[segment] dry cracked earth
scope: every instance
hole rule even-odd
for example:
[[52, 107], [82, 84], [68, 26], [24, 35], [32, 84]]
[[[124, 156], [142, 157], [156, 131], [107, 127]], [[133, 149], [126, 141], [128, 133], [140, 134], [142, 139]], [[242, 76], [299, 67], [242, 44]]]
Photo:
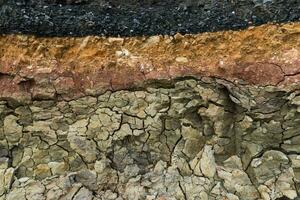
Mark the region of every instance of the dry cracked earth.
[[300, 99], [299, 91], [287, 91], [272, 87], [239, 86], [224, 80], [207, 78], [200, 80], [188, 78], [183, 80], [177, 80], [165, 86], [148, 86], [141, 90], [129, 91], [130, 90], [109, 91], [99, 96], [87, 96], [68, 101], [42, 100], [23, 105], [15, 105], [8, 101], [0, 101], [1, 115], [1, 182], [3, 186], [0, 191], [1, 199], [73, 199], [77, 200], [86, 199], [242, 199], [278, 199], [283, 196], [293, 200], [298, 194], [300, 176], [299, 113]]
[[[125, 21], [119, 21], [113, 26], [113, 21], [103, 22], [96, 18], [103, 15], [101, 9], [121, 9], [115, 20], [121, 19], [126, 11], [136, 8], [127, 1], [8, 1], [0, 1], [0, 13], [12, 12], [0, 20], [1, 33], [0, 40], [0, 200], [203, 200], [287, 200], [300, 199], [300, 22], [287, 22], [297, 20], [299, 2], [290, 0], [286, 4], [279, 1], [232, 1], [223, 4], [187, 1], [188, 5], [175, 1], [140, 1], [141, 9], [154, 19], [160, 19], [152, 9], [161, 14], [163, 6], [173, 4], [179, 8], [171, 11], [180, 17], [188, 13], [203, 18], [213, 14], [193, 11], [211, 6], [220, 12], [222, 27], [203, 20], [203, 27], [196, 25], [192, 20], [182, 26], [197, 27], [197, 33], [167, 35], [151, 34], [162, 29], [157, 20], [147, 22], [155, 29], [149, 30], [142, 23], [143, 37], [139, 32], [127, 33], [117, 28]], [[284, 23], [274, 23], [253, 27], [243, 26], [244, 30], [231, 30], [237, 22], [228, 17], [234, 7], [246, 9], [236, 15], [240, 19], [256, 12], [266, 23], [278, 18]], [[89, 10], [93, 20], [113, 28], [104, 36], [101, 28], [93, 35], [93, 29], [80, 30], [75, 22], [85, 9]], [[45, 20], [57, 22], [56, 27], [66, 26], [66, 30], [74, 30], [78, 38], [45, 26]], [[45, 14], [66, 11], [73, 8], [59, 18], [45, 18]], [[165, 33], [178, 32], [178, 24], [165, 29]], [[40, 20], [41, 33], [36, 35], [36, 24]], [[278, 15], [269, 14], [277, 5]], [[63, 24], [70, 19], [75, 19], [73, 24]], [[26, 21], [28, 29], [18, 25]], [[291, 12], [287, 17], [284, 13], [287, 9]], [[132, 10], [133, 16], [138, 14]], [[111, 37], [117, 33], [119, 37]]]
[[277, 199], [284, 196], [292, 200], [298, 196], [300, 163], [299, 126], [299, 116], [300, 96], [298, 90], [285, 90], [270, 86], [266, 87], [242, 86], [220, 79], [204, 78], [200, 80], [188, 78], [157, 86], [150, 85], [138, 90], [128, 90], [110, 91], [98, 96], [85, 96], [71, 101], [35, 100], [25, 105], [13, 103], [9, 101], [1, 101], [1, 182], [3, 186], [0, 191], [2, 199], [162, 199]]

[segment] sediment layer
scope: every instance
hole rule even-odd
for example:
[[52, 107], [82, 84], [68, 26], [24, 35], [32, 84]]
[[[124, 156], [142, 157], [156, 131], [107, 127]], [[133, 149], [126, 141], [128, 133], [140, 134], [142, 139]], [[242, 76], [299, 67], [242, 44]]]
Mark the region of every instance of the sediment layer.
[[19, 99], [23, 101], [30, 101], [34, 99], [53, 99], [57, 98], [70, 99], [86, 95], [94, 95], [103, 93], [108, 90], [117, 90], [138, 87], [149, 81], [169, 80], [178, 77], [192, 76], [198, 78], [205, 76], [221, 78], [230, 81], [236, 81], [258, 85], [276, 85], [280, 87], [288, 86], [299, 82], [300, 62], [300, 23], [295, 23], [278, 25], [265, 25], [258, 27], [253, 27], [243, 31], [231, 31], [190, 35], [160, 36], [119, 38], [90, 36], [78, 38], [48, 38], [19, 35], [4, 35], [0, 37], [0, 79], [0, 97]]
[[157, 35], [160, 34], [167, 35], [179, 33], [185, 34], [226, 30], [235, 30], [255, 25], [260, 25], [270, 22], [279, 23], [300, 20], [300, 2], [296, 0], [280, 1], [282, 0], [245, 0], [241, 1], [233, 0], [212, 0], [208, 1], [202, 0], [168, 0], [164, 1], [154, 0], [133, 1], [127, 0], [120, 1], [112, 0], [0, 0], [0, 33], [8, 34], [13, 33], [34, 34], [42, 36], [82, 36], [86, 35], [125, 36]]
[[6, 200], [21, 199], [71, 199], [75, 200], [118, 199], [201, 199], [255, 200], [296, 199], [300, 192], [300, 141], [299, 137], [300, 103], [299, 87], [300, 53], [300, 23], [265, 25], [241, 31], [230, 31], [192, 35], [161, 36], [122, 38], [90, 36], [86, 37], [43, 37], [20, 35], [1, 35], [0, 40], [0, 183], [0, 199]]

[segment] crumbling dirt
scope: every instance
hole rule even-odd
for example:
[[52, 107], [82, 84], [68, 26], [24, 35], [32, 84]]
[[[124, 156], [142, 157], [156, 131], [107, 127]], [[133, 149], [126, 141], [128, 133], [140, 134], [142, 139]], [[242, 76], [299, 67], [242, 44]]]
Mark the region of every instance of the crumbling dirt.
[[79, 96], [93, 91], [99, 93], [108, 90], [124, 89], [141, 86], [145, 81], [170, 79], [187, 76], [200, 77], [206, 76], [222, 78], [231, 81], [241, 80], [249, 84], [264, 85], [279, 85], [284, 86], [299, 82], [300, 63], [299, 59], [300, 55], [300, 23], [291, 23], [278, 25], [265, 25], [241, 31], [230, 31], [192, 35], [159, 36], [120, 38], [91, 36], [85, 37], [41, 37], [21, 35], [3, 35], [0, 39], [0, 62], [1, 66], [0, 73], [10, 78], [2, 81], [11, 83], [8, 89], [6, 84], [2, 84], [1, 97], [8, 97], [13, 94], [24, 94], [22, 83], [28, 81], [35, 84], [26, 85], [26, 92], [31, 91], [27, 96], [32, 96], [33, 88], [39, 88], [50, 87], [51, 98], [58, 94], [66, 96]]

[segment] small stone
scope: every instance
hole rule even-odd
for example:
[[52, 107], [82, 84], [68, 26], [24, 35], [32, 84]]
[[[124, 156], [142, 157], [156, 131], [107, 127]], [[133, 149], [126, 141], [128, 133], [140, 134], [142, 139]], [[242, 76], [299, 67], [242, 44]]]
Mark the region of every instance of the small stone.
[[300, 155], [294, 154], [292, 155], [288, 155], [288, 156], [290, 159], [292, 163], [292, 167], [295, 168], [300, 168]]
[[126, 184], [125, 191], [124, 195], [125, 199], [146, 199], [146, 195], [145, 188], [141, 186], [138, 184], [137, 183], [139, 179], [139, 178], [135, 179], [130, 179], [128, 183]]
[[146, 41], [143, 47], [148, 47], [156, 45], [160, 42], [160, 36], [150, 36]]
[[115, 141], [116, 140], [123, 140], [126, 136], [133, 135], [133, 132], [130, 126], [128, 125], [130, 124], [123, 124], [120, 129], [121, 130], [119, 130], [115, 132], [113, 137]]
[[260, 158], [253, 159], [250, 166], [250, 171], [252, 172], [252, 176], [255, 177], [256, 181], [260, 184], [262, 184], [272, 179], [282, 173], [281, 172], [282, 167], [286, 166], [289, 164], [289, 160], [287, 156], [283, 153], [279, 151], [273, 150], [269, 150], [264, 153]]
[[176, 62], [183, 63], [187, 63], [188, 61], [189, 60], [185, 57], [176, 57], [175, 61], [176, 59]]
[[276, 182], [276, 189], [278, 189], [282, 194], [290, 199], [293, 199], [297, 197], [297, 192], [295, 186], [294, 178], [294, 173], [292, 168], [288, 168], [288, 169], [283, 171], [278, 178]]
[[288, 140], [285, 140], [283, 145], [282, 143], [282, 148], [288, 152], [293, 152], [300, 153], [300, 137], [299, 135], [294, 137], [293, 137]]
[[140, 169], [136, 164], [132, 165], [127, 165], [124, 170], [123, 176], [126, 178], [128, 178], [135, 177], [139, 175]]
[[[68, 191], [67, 193], [64, 192], [63, 198], [60, 199], [66, 200], [73, 199], [73, 198], [77, 193], [82, 186], [82, 184], [78, 183], [74, 183], [70, 186], [68, 183], [67, 186], [68, 184], [67, 188], [65, 184], [62, 188], [66, 188], [64, 189]], [[71, 177], [67, 177], [65, 178], [69, 178]]]
[[183, 38], [184, 40], [184, 35], [180, 34], [182, 33], [177, 33], [174, 35], [174, 39], [178, 41], [182, 40]]
[[88, 36], [84, 38], [79, 47], [78, 50], [79, 51], [85, 48], [87, 45], [90, 39], [90, 36]]
[[160, 161], [157, 162], [153, 170], [155, 173], [159, 174], [163, 173], [163, 172], [166, 168], [167, 167], [167, 163], [160, 160]]
[[12, 190], [7, 194], [6, 199], [7, 200], [23, 200], [28, 199], [25, 196], [25, 189], [23, 188], [17, 188]]
[[91, 116], [90, 121], [89, 119], [88, 129], [86, 133], [88, 136], [95, 137], [97, 142], [100, 140], [102, 141], [107, 140], [112, 133], [119, 129], [121, 120], [121, 115], [114, 112], [107, 108], [101, 108], [96, 111], [96, 114]]
[[104, 192], [106, 193], [103, 195], [103, 197], [104, 199], [109, 200], [116, 200], [118, 196], [118, 194], [111, 191], [112, 190], [108, 190]]
[[96, 160], [97, 154], [96, 146], [95, 142], [84, 137], [80, 136], [72, 135], [68, 135], [68, 140], [70, 143], [70, 147], [76, 151], [76, 152], [82, 156], [84, 160], [88, 162], [92, 162]]
[[97, 187], [96, 172], [89, 170], [85, 169], [80, 171], [76, 174], [76, 182], [82, 183], [84, 186], [91, 190], [97, 190]]
[[264, 185], [260, 185], [258, 188], [258, 192], [259, 191], [261, 196], [263, 199], [264, 200], [271, 200], [269, 193], [271, 192], [269, 188], [268, 187]]
[[110, 160], [106, 159], [104, 159], [100, 160], [98, 162], [98, 159], [95, 163], [94, 168], [97, 173], [101, 174], [110, 164], [111, 163]]
[[263, 149], [263, 147], [261, 145], [253, 143], [248, 143], [248, 142], [243, 144], [245, 151], [246, 152], [242, 155], [242, 159], [243, 167], [246, 168], [255, 156], [257, 156]]
[[126, 49], [123, 49], [115, 52], [116, 56], [120, 58], [125, 57], [126, 57], [130, 56], [130, 52]]
[[38, 135], [42, 137], [49, 145], [52, 145], [56, 143], [57, 141], [57, 136], [55, 132], [50, 127], [51, 122], [41, 121], [34, 121], [32, 126], [29, 126], [24, 129], [24, 130], [29, 132], [33, 135]]
[[17, 117], [13, 115], [8, 115], [10, 116], [5, 117], [4, 122], [4, 127], [3, 125], [4, 130], [4, 134], [6, 137], [9, 144], [17, 144], [22, 137], [22, 126], [17, 123], [18, 118]]
[[63, 191], [58, 187], [56, 186], [54, 187], [49, 190], [48, 191], [46, 195], [46, 200], [55, 200], [62, 199], [61, 196], [63, 195]]
[[52, 84], [47, 81], [43, 81], [43, 82], [38, 84], [33, 88], [32, 93], [32, 97], [35, 99], [43, 100], [54, 99], [55, 97], [56, 91]]
[[214, 151], [212, 150], [212, 146], [206, 145], [205, 144], [201, 160], [200, 161], [200, 168], [202, 172], [206, 177], [213, 178], [216, 172], [216, 165], [214, 155]]
[[219, 196], [221, 193], [222, 189], [221, 182], [217, 182], [213, 188], [212, 187], [211, 194], [213, 194]]
[[4, 157], [0, 157], [0, 170], [4, 170], [8, 168], [9, 164], [9, 158]]
[[53, 175], [62, 175], [66, 173], [68, 168], [65, 162], [49, 162], [48, 165], [50, 168]]
[[239, 169], [222, 169], [222, 168], [218, 170], [218, 176], [222, 179], [224, 180], [224, 186], [228, 191], [235, 192], [240, 196], [241, 196], [246, 200], [250, 200], [258, 198], [258, 193], [255, 188], [252, 184], [247, 174], [243, 171]]
[[45, 190], [45, 188], [43, 184], [41, 182], [37, 181], [38, 182], [33, 181], [33, 182], [28, 183], [28, 185], [26, 185], [26, 195], [27, 199], [36, 200], [44, 200], [45, 198], [44, 194]]
[[209, 198], [206, 192], [203, 191], [199, 193], [201, 194], [199, 195], [201, 200], [208, 200]]
[[242, 169], [242, 164], [241, 159], [237, 156], [231, 156], [231, 157], [224, 161], [224, 167], [228, 168], [237, 169]]
[[51, 176], [51, 172], [49, 166], [46, 164], [39, 164], [34, 171], [34, 175], [37, 179], [41, 179]]
[[109, 37], [108, 40], [109, 43], [113, 43], [118, 45], [122, 45], [124, 42], [124, 38], [119, 37], [121, 38], [115, 37]]
[[82, 187], [78, 192], [73, 198], [73, 200], [91, 200], [93, 199], [93, 195], [92, 192], [87, 189], [88, 188]]
[[229, 194], [226, 194], [227, 199], [230, 200], [239, 200], [239, 197], [231, 193], [227, 193]]
[[300, 106], [300, 96], [298, 96], [294, 97], [291, 101], [291, 104], [295, 105]]
[[54, 82], [54, 86], [57, 93], [60, 94], [68, 94], [71, 90], [75, 88], [75, 84], [73, 78], [69, 77], [58, 77]]
[[237, 123], [239, 127], [241, 130], [241, 131], [245, 131], [252, 126], [253, 120], [253, 119], [248, 116], [245, 116], [243, 120], [241, 122]]
[[97, 103], [97, 99], [93, 97], [89, 96], [85, 97], [83, 97], [69, 102], [69, 104], [73, 112], [78, 115], [84, 115], [89, 113], [93, 111], [94, 110], [93, 106]]
[[23, 177], [17, 180], [21, 183], [25, 183], [31, 179], [28, 177]]
[[87, 130], [88, 120], [86, 119], [82, 119], [75, 122], [75, 123], [69, 126], [69, 131], [72, 132], [76, 133], [76, 135], [85, 135], [85, 133]]
[[198, 176], [203, 176], [203, 175], [200, 168], [200, 161], [202, 153], [202, 152], [201, 150], [189, 164], [191, 168], [192, 169], [194, 174]]
[[14, 170], [13, 168], [10, 168], [6, 169], [0, 170], [0, 186], [1, 184], [0, 191], [0, 196], [4, 194], [5, 192], [9, 190], [13, 181], [14, 175]]

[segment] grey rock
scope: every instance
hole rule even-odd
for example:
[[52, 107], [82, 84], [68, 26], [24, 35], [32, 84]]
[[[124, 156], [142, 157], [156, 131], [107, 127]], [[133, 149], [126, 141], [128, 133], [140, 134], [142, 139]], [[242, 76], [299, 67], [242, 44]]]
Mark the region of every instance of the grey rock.
[[202, 156], [200, 162], [200, 168], [202, 172], [206, 177], [213, 178], [216, 172], [216, 165], [214, 155], [214, 151], [212, 150], [212, 146], [204, 146], [204, 148]]
[[23, 127], [17, 123], [18, 118], [17, 117], [13, 115], [8, 115], [10, 116], [5, 117], [4, 122], [4, 127], [3, 125], [4, 130], [4, 134], [6, 137], [6, 138], [10, 145], [12, 145], [17, 144], [22, 137], [23, 134], [22, 129], [23, 131]]
[[253, 159], [250, 166], [251, 166], [249, 170], [251, 171], [252, 178], [254, 179], [257, 184], [262, 184], [268, 181], [281, 174], [283, 170], [288, 168], [289, 164], [289, 160], [287, 156], [283, 153], [279, 151], [273, 150], [269, 150], [271, 151], [266, 151], [261, 157]]
[[[39, 100], [12, 107], [10, 102], [0, 101], [0, 186], [0, 199], [81, 199], [207, 199], [254, 200], [260, 197], [264, 199], [295, 198], [300, 185], [299, 132], [298, 91], [283, 91], [275, 87], [256, 87], [248, 85], [235, 85], [226, 81], [205, 78], [200, 81], [195, 79], [177, 80], [168, 85], [151, 85], [136, 91], [121, 90], [114, 92], [110, 91], [100, 95], [94, 90], [95, 97], [88, 96], [68, 101], [60, 100]], [[35, 92], [42, 97], [52, 98], [48, 90]]]
[[69, 134], [68, 136], [68, 140], [72, 149], [80, 155], [81, 155], [86, 162], [91, 162], [95, 161], [97, 156], [96, 145], [94, 141], [92, 140], [90, 140], [82, 136], [78, 136], [73, 134]]
[[78, 172], [75, 177], [76, 181], [83, 184], [84, 186], [90, 190], [97, 190], [97, 180], [96, 172], [89, 170], [85, 169]]
[[93, 195], [92, 192], [87, 189], [88, 188], [82, 187], [73, 198], [73, 200], [91, 200], [93, 199]]

